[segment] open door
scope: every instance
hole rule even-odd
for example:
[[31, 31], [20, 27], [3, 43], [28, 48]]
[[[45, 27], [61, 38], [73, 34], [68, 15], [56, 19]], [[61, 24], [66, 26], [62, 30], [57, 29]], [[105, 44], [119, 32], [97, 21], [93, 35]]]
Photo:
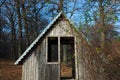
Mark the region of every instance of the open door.
[[75, 79], [75, 56], [74, 52], [75, 54], [74, 47], [74, 37], [61, 37], [60, 40], [60, 79], [63, 80], [71, 79]]

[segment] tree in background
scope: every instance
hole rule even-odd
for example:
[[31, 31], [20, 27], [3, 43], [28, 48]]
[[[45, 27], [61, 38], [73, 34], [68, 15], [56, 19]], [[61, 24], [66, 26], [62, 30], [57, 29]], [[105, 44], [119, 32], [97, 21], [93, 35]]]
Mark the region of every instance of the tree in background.
[[49, 9], [48, 7], [48, 13], [49, 11], [53, 19], [55, 16], [56, 15], [61, 11], [63, 11], [67, 16], [68, 14], [68, 16], [71, 20], [74, 16], [74, 15], [78, 14], [81, 8], [81, 7], [77, 5], [80, 1], [78, 0], [45, 0], [45, 1], [48, 5]]
[[2, 6], [5, 2], [7, 0], [1, 0], [0, 3], [1, 3], [0, 6], [1, 8]]
[[[1, 24], [4, 24], [0, 26], [0, 32], [3, 37], [3, 33], [7, 34], [10, 36], [6, 38], [10, 41], [8, 43], [12, 45], [7, 46], [7, 45], [4, 47], [5, 48], [1, 50], [3, 54], [7, 54], [5, 56], [10, 55], [12, 56], [10, 58], [14, 60], [18, 58], [23, 52], [27, 46], [31, 45], [30, 44], [38, 35], [44, 28], [46, 25], [47, 23], [48, 25], [48, 20], [45, 19], [47, 18], [43, 18], [42, 15], [43, 14], [42, 11], [44, 7], [43, 7], [45, 3], [45, 2], [40, 1], [36, 0], [26, 1], [23, 0], [22, 2], [19, 0], [6, 0], [8, 1], [4, 1], [4, 5], [2, 2], [1, 11]], [[0, 38], [0, 41], [4, 41], [5, 42], [5, 44], [1, 45], [0, 46], [1, 47], [3, 48], [4, 45], [7, 44], [6, 41], [7, 40], [2, 40], [5, 38]], [[7, 48], [8, 46], [10, 51], [6, 50], [3, 50]], [[8, 51], [9, 52], [4, 52], [4, 51]], [[8, 28], [4, 27], [7, 26]], [[4, 21], [5, 23], [2, 22]], [[4, 57], [4, 56], [0, 56], [3, 57]]]
[[[92, 80], [94, 79], [97, 80], [104, 80], [113, 79], [117, 80], [118, 79], [120, 75], [117, 69], [119, 70], [118, 65], [120, 64], [117, 61], [113, 64], [110, 58], [114, 61], [116, 57], [118, 60], [119, 56], [118, 48], [114, 47], [119, 45], [119, 41], [117, 41], [116, 42], [116, 37], [120, 36], [119, 35], [119, 32], [117, 32], [115, 25], [119, 20], [119, 9], [120, 11], [119, 5], [117, 0], [117, 3], [112, 1], [113, 0], [86, 0], [88, 1], [84, 1], [83, 8], [83, 15], [82, 20], [81, 20], [79, 29], [85, 34], [92, 47], [95, 51], [94, 58], [92, 54], [89, 55], [91, 59], [87, 61], [91, 63], [95, 62], [93, 63], [95, 64], [87, 64], [91, 66], [85, 66], [90, 68], [89, 70], [91, 71], [88, 72], [92, 72], [92, 75], [90, 76], [93, 76]], [[110, 71], [109, 72], [108, 68], [111, 63], [111, 68], [115, 68], [115, 67], [117, 68]], [[92, 67], [93, 69], [93, 71], [90, 70]], [[116, 74], [115, 75], [112, 73], [116, 72]], [[118, 45], [114, 43], [118, 42]], [[110, 56], [114, 54], [114, 57]], [[109, 76], [113, 75], [112, 76], [112, 77]], [[87, 58], [85, 59], [87, 60]], [[117, 77], [116, 75], [117, 73]]]
[[6, 1], [5, 6], [7, 14], [4, 15], [8, 17], [6, 17], [8, 20], [8, 25], [7, 23], [8, 27], [10, 27], [11, 32], [10, 36], [11, 34], [11, 59], [15, 59], [16, 55], [17, 57], [16, 52], [17, 49], [16, 44], [16, 27], [15, 22], [16, 24], [15, 20], [16, 20], [15, 14], [16, 16], [15, 9], [13, 6], [14, 6], [14, 2], [12, 2], [10, 0]]
[[[119, 63], [120, 65], [119, 56], [119, 48], [120, 36], [116, 29], [116, 25], [120, 18], [119, 19], [120, 9], [119, 4], [120, 2], [116, 0], [65, 0], [17, 0], [1, 0], [0, 3], [0, 13], [1, 11], [0, 17], [0, 21], [1, 25], [0, 26], [0, 53], [2, 53], [2, 56], [0, 55], [1, 58], [7, 55], [8, 58], [10, 55], [13, 60], [17, 59], [23, 52], [33, 41], [42, 31], [48, 23], [49, 22], [62, 10], [70, 19], [74, 20], [75, 23], [79, 24], [78, 22], [80, 21], [80, 28], [79, 26], [80, 31], [84, 34], [91, 45], [89, 46], [93, 49], [90, 50], [93, 50], [94, 54], [83, 54], [84, 59], [83, 60], [84, 64], [87, 64], [87, 69], [90, 75], [89, 79], [92, 80], [101, 80], [108, 79], [106, 80], [113, 79], [117, 79], [119, 75]], [[87, 49], [87, 45], [84, 44]], [[112, 75], [114, 77], [109, 77]], [[80, 16], [80, 19], [77, 18]], [[76, 18], [74, 17], [77, 16]], [[83, 50], [84, 52], [84, 47]], [[86, 73], [87, 75], [87, 70]], [[107, 76], [108, 78], [105, 77]]]

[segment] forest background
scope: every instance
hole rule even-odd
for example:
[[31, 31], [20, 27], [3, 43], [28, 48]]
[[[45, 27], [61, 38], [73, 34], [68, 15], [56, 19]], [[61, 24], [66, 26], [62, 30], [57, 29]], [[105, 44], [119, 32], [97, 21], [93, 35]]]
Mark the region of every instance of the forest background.
[[[68, 18], [72, 20], [77, 27], [77, 29], [85, 35], [85, 38], [94, 51], [94, 54], [90, 54], [86, 56], [90, 56], [93, 58], [90, 58], [95, 67], [98, 67], [98, 69], [93, 71], [92, 73], [96, 74], [95, 75], [99, 74], [103, 72], [105, 76], [110, 79], [105, 79], [108, 80], [119, 80], [120, 72], [120, 1], [118, 0], [0, 0], [0, 59], [16, 60], [25, 50], [33, 41], [42, 31], [53, 18], [61, 11], [62, 11], [66, 14]], [[90, 65], [90, 69], [91, 68], [95, 69], [89, 62], [87, 66]], [[92, 78], [94, 77], [96, 76], [92, 76]], [[102, 69], [104, 70], [99, 70]]]

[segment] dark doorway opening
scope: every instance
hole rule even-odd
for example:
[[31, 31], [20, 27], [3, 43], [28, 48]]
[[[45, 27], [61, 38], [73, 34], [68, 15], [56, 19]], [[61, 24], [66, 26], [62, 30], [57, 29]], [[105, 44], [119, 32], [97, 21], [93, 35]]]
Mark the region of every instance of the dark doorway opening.
[[60, 40], [60, 68], [61, 66], [60, 70], [60, 74], [61, 80], [66, 79], [75, 79], [75, 61], [74, 46], [74, 37], [61, 37]]

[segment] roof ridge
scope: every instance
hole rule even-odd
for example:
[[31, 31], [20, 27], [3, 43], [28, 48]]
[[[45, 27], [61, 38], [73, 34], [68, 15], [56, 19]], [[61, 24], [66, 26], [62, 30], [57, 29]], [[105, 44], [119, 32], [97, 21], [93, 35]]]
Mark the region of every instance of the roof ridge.
[[52, 21], [52, 22], [49, 23], [47, 27], [43, 30], [43, 32], [39, 34], [37, 38], [32, 42], [34, 43], [31, 43], [31, 44], [25, 51], [16, 61], [14, 64], [16, 65], [20, 63], [19, 62], [26, 56], [24, 55], [28, 55], [27, 54], [32, 48], [39, 40], [46, 32], [52, 25], [60, 16], [63, 12], [62, 11], [60, 12], [59, 13]]

